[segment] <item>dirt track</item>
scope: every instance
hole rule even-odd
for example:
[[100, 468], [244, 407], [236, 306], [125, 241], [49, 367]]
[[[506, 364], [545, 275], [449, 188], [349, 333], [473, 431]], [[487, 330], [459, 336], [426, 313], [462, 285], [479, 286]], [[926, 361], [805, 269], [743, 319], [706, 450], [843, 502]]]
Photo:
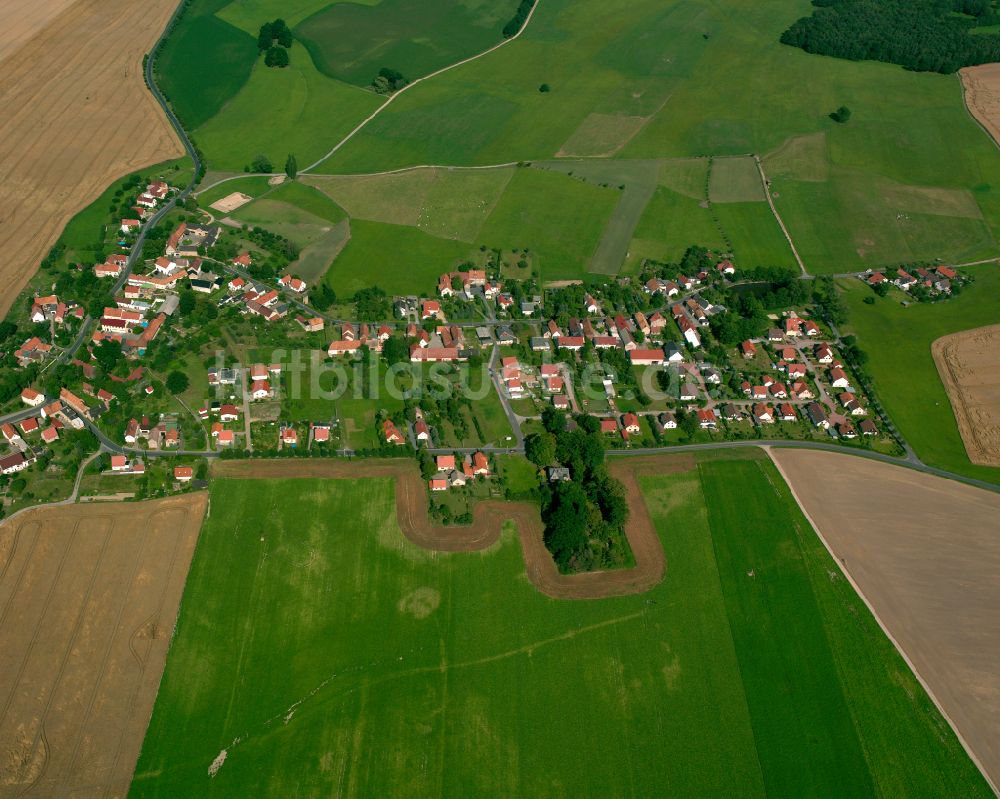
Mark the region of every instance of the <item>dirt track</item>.
[[991, 137], [1000, 145], [1000, 64], [995, 63], [961, 69], [960, 73], [966, 105], [971, 114], [988, 132]]
[[940, 376], [946, 388], [968, 456], [973, 463], [991, 466], [1000, 466], [1000, 324], [947, 335], [932, 343], [932, 354]]
[[888, 464], [834, 453], [792, 449], [769, 450], [802, 507], [881, 623], [889, 633], [994, 785], [1000, 784], [1000, 528], [1000, 495]]
[[0, 250], [5, 254], [0, 264], [0, 316], [7, 311], [67, 222], [118, 177], [142, 167], [182, 155], [182, 148], [142, 80], [142, 57], [158, 37], [177, 4], [175, 0], [4, 0], [0, 5], [0, 24], [5, 40], [0, 52], [0, 169], [4, 186], [0, 198]]
[[693, 460], [678, 456], [652, 456], [610, 461], [609, 468], [626, 486], [631, 512], [626, 532], [636, 563], [634, 568], [572, 575], [561, 575], [544, 545], [538, 507], [528, 502], [483, 501], [474, 505], [474, 521], [470, 526], [432, 526], [427, 511], [426, 489], [415, 463], [410, 459], [340, 461], [326, 460], [220, 461], [213, 464], [213, 476], [235, 478], [314, 478], [347, 479], [373, 477], [391, 477], [396, 479], [396, 511], [400, 529], [409, 540], [424, 548], [442, 551], [473, 551], [487, 548], [499, 540], [504, 522], [510, 520], [516, 522], [528, 577], [539, 591], [551, 597], [565, 599], [590, 599], [644, 592], [662, 581], [666, 564], [662, 547], [649, 515], [636, 479], [636, 474], [669, 472], [691, 467]]
[[206, 492], [144, 503], [40, 508], [0, 527], [0, 797], [125, 797], [153, 707], [190, 562], [207, 503]]

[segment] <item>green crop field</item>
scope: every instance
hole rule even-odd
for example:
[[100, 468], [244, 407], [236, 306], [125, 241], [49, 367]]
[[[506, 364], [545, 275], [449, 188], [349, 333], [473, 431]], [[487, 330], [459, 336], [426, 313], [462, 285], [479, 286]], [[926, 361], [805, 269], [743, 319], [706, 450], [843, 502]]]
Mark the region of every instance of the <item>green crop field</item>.
[[439, 237], [470, 241], [477, 238], [484, 223], [515, 173], [515, 167], [502, 167], [494, 169], [418, 169], [383, 175], [305, 176], [303, 180], [330, 196], [354, 218], [413, 226]]
[[596, 186], [582, 180], [548, 171], [521, 168], [514, 176], [480, 232], [481, 241], [489, 247], [508, 249], [530, 249], [537, 257], [543, 280], [555, 280], [582, 277], [596, 251], [603, 232], [622, 195], [618, 189]]
[[159, 85], [179, 118], [188, 130], [197, 128], [217, 113], [247, 82], [257, 55], [256, 38], [215, 16], [215, 12], [224, 7], [228, 0], [197, 0], [188, 6], [176, 28], [166, 41], [157, 59], [156, 68]]
[[291, 65], [284, 69], [266, 68], [261, 58], [256, 61], [248, 81], [216, 115], [195, 131], [194, 136], [213, 168], [240, 171], [258, 155], [268, 156], [276, 170], [283, 169], [287, 155], [294, 153], [301, 169], [320, 157], [384, 100], [375, 94], [326, 77], [316, 70], [307, 50], [294, 43], [290, 53]]
[[[303, 20], [331, 5], [331, 0], [227, 0], [228, 4], [216, 13], [219, 17], [256, 38], [262, 24], [280, 18], [284, 20], [289, 27], [294, 27]], [[368, 5], [376, 4], [380, 0], [350, 0]]]
[[480, 52], [502, 41], [501, 30], [517, 8], [517, 0], [486, 3], [481, 0], [382, 0], [376, 3], [333, 2], [296, 26], [294, 33], [310, 50], [320, 70], [332, 77], [362, 86], [368, 85], [382, 67], [395, 69], [411, 80]]
[[931, 354], [931, 344], [937, 339], [950, 333], [996, 323], [1000, 320], [1000, 266], [984, 265], [967, 270], [976, 280], [958, 296], [941, 303], [901, 305], [893, 293], [869, 306], [862, 301], [874, 293], [862, 281], [848, 279], [839, 281], [849, 309], [849, 321], [842, 332], [857, 334], [859, 345], [870, 355], [867, 369], [873, 377], [877, 394], [900, 431], [921, 458], [929, 464], [1000, 484], [1000, 469], [974, 465], [969, 461], [947, 396]]
[[341, 297], [351, 297], [358, 289], [376, 285], [390, 294], [435, 294], [439, 275], [449, 270], [473, 254], [472, 244], [434, 237], [414, 228], [362, 220], [352, 220], [350, 240], [327, 273], [326, 280], [334, 291]]
[[[769, 0], [748, 8], [731, 0], [715, 5], [644, 0], [632, 3], [554, 0], [540, 4], [525, 34], [505, 48], [433, 79], [398, 99], [325, 165], [324, 170], [371, 171], [420, 163], [479, 164], [611, 151], [621, 159], [760, 153], [769, 171], [775, 158], [774, 198], [815, 273], [841, 272], [867, 265], [937, 257], [956, 259], [996, 252], [1000, 223], [1000, 165], [994, 146], [964, 111], [959, 83], [953, 76], [917, 74], [884, 64], [850, 62], [813, 56], [777, 43], [781, 31], [809, 7]], [[714, 199], [761, 199], [747, 159], [720, 167], [732, 173], [713, 181]], [[609, 144], [600, 121], [608, 117], [627, 120], [627, 141]], [[827, 117], [841, 103], [852, 107], [852, 121], [841, 126]], [[772, 256], [776, 248], [764, 244], [758, 253]], [[551, 86], [549, 94], [537, 91], [543, 81]]]
[[[510, 532], [488, 552], [434, 555], [406, 542], [396, 525], [391, 481], [218, 480], [188, 581], [174, 642], [129, 796], [533, 796], [654, 796], [669, 786], [670, 796], [990, 796], [988, 789], [905, 665], [835, 568], [766, 458], [707, 460], [696, 470], [641, 480], [667, 553], [668, 577], [647, 595], [597, 601], [555, 601], [540, 595], [526, 579], [518, 541]], [[208, 767], [226, 753], [213, 778]]]

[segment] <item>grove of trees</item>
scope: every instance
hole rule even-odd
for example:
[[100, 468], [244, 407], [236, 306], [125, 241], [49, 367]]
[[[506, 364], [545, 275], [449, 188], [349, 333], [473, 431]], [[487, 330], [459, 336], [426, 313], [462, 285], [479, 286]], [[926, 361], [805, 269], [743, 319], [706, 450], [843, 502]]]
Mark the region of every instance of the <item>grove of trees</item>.
[[972, 33], [970, 29], [1000, 24], [1000, 16], [989, 0], [814, 0], [815, 9], [811, 16], [800, 18], [781, 35], [781, 43], [801, 48], [807, 52], [853, 60], [874, 60], [897, 64], [911, 70], [951, 73], [965, 66], [1000, 61], [1000, 35], [988, 32]]

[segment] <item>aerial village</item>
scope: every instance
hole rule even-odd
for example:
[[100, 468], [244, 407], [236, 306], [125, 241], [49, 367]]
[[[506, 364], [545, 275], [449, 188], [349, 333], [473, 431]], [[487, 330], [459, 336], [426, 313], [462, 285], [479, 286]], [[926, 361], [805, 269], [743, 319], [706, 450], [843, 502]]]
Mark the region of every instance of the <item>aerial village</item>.
[[[828, 322], [803, 285], [787, 307], [744, 306], [739, 290], [756, 282], [741, 275], [732, 259], [693, 247], [681, 264], [646, 263], [639, 275], [545, 287], [536, 280], [505, 277], [501, 252], [441, 272], [437, 284], [415, 295], [386, 297], [375, 289], [322, 311], [310, 303], [310, 285], [264, 245], [280, 237], [184, 219], [168, 227], [169, 236], [131, 252], [145, 220], [176, 190], [158, 180], [139, 191], [129, 216], [113, 231], [117, 246], [101, 263], [80, 266], [99, 285], [90, 301], [54, 294], [34, 297], [22, 327], [32, 332], [10, 355], [26, 379], [19, 396], [3, 407], [0, 470], [5, 477], [50, 464], [67, 430], [94, 437], [89, 445], [74, 444], [75, 457], [101, 446], [96, 463], [104, 490], [114, 491], [116, 477], [155, 475], [156, 494], [200, 485], [197, 473], [206, 456], [360, 456], [424, 451], [428, 492], [450, 492], [494, 480], [493, 457], [523, 452], [525, 437], [544, 428], [545, 415], [596, 417], [608, 449], [656, 448], [683, 443], [738, 439], [820, 439], [895, 452], [899, 447], [857, 369], [855, 345]], [[967, 279], [953, 268], [934, 266], [858, 274], [879, 296], [896, 289], [906, 302], [941, 298], [961, 290]], [[312, 397], [316, 386], [294, 382], [340, 368], [346, 382], [337, 398]], [[381, 366], [407, 364], [393, 397], [370, 375]], [[425, 391], [431, 369], [447, 397]], [[304, 363], [296, 375], [287, 356], [294, 352]], [[565, 479], [565, 470], [552, 469], [551, 479]]]

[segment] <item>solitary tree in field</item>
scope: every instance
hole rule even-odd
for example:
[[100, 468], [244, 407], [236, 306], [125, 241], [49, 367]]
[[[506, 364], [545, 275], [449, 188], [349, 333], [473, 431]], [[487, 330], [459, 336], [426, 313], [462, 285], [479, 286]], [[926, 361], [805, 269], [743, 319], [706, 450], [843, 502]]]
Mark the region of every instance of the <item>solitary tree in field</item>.
[[845, 123], [851, 118], [851, 110], [845, 106], [841, 106], [835, 111], [830, 114], [831, 119], [839, 123]]
[[296, 160], [294, 154], [289, 154], [285, 166], [285, 172], [289, 179], [294, 180], [296, 177], [298, 172]]
[[267, 50], [265, 57], [265, 65], [269, 67], [283, 68], [288, 66], [290, 62], [288, 52], [285, 48], [279, 45], [274, 45]]
[[166, 386], [168, 391], [174, 395], [182, 393], [189, 387], [189, 379], [185, 373], [181, 371], [176, 370], [170, 372], [166, 379]]

